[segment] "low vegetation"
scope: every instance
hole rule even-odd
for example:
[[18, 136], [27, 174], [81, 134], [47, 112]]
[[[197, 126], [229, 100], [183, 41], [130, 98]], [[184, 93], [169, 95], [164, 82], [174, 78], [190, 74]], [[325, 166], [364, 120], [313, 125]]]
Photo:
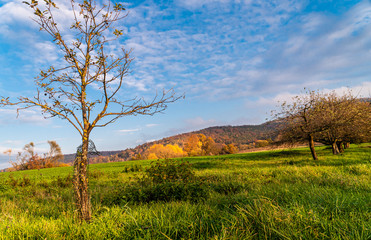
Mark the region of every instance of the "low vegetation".
[[73, 171], [71, 167], [66, 167], [0, 173], [0, 239], [197, 239], [370, 239], [371, 235], [370, 205], [371, 193], [371, 144], [352, 145], [344, 154], [332, 155], [329, 147], [315, 147], [320, 160], [313, 161], [307, 148], [214, 156], [190, 157], [181, 159], [156, 161], [150, 160], [134, 161], [91, 165], [89, 170], [92, 204], [92, 219], [88, 222], [81, 222], [74, 211], [73, 202], [72, 177]]
[[[56, 141], [48, 141], [49, 147], [50, 145], [50, 150], [46, 153], [40, 155], [34, 151], [35, 146], [33, 142], [28, 143], [24, 146], [23, 151], [19, 152], [16, 158], [16, 161], [9, 161], [12, 167], [7, 169], [7, 171], [17, 171], [47, 168], [62, 167], [69, 166], [66, 164], [61, 162], [64, 158], [60, 147]], [[11, 155], [12, 150], [10, 149], [3, 153]]]

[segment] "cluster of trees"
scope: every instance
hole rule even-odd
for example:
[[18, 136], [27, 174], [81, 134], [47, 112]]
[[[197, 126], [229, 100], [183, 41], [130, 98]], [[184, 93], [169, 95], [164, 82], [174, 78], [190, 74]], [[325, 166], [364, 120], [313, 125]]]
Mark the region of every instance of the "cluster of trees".
[[[18, 152], [17, 159], [16, 161], [10, 161], [12, 168], [9, 168], [8, 171], [15, 171], [35, 169], [48, 168], [56, 167], [69, 166], [67, 164], [59, 162], [64, 158], [60, 147], [56, 141], [48, 141], [49, 147], [50, 145], [50, 150], [46, 153], [40, 155], [35, 152], [35, 146], [33, 142], [25, 145], [22, 152]], [[10, 149], [3, 153], [12, 154]]]
[[339, 154], [352, 143], [366, 142], [371, 140], [371, 106], [370, 102], [357, 98], [349, 91], [343, 95], [339, 95], [334, 92], [326, 93], [315, 91], [308, 91], [303, 95], [297, 96], [293, 98], [293, 103], [289, 104], [285, 101], [281, 106], [281, 111], [275, 115], [283, 122], [281, 133], [281, 142], [308, 142], [313, 159], [318, 159], [313, 143], [318, 142], [327, 145], [331, 145], [333, 154]]
[[207, 137], [203, 134], [191, 134], [188, 138], [183, 144], [183, 150], [179, 145], [175, 144], [169, 144], [165, 145], [161, 144], [154, 144], [145, 152], [143, 157], [138, 155], [138, 159], [142, 158], [153, 159], [162, 159], [179, 157], [188, 156], [204, 156], [209, 155], [230, 154], [237, 153], [239, 149], [232, 144], [219, 144], [214, 141], [212, 137]]
[[169, 144], [165, 146], [161, 144], [154, 144], [148, 149], [147, 154], [147, 159], [163, 159], [180, 157], [184, 156], [184, 152], [182, 148], [175, 144], [174, 145], [170, 144]]
[[184, 150], [187, 154], [189, 156], [214, 155], [218, 154], [217, 146], [214, 141], [212, 137], [207, 137], [203, 134], [193, 134], [191, 135], [190, 135], [186, 142], [184, 144]]
[[187, 154], [189, 156], [204, 156], [209, 155], [230, 154], [237, 153], [238, 151], [237, 147], [235, 147], [232, 143], [230, 144], [225, 144], [215, 143], [214, 139], [211, 137], [207, 137], [203, 134], [192, 134], [186, 141], [184, 144], [184, 150]]

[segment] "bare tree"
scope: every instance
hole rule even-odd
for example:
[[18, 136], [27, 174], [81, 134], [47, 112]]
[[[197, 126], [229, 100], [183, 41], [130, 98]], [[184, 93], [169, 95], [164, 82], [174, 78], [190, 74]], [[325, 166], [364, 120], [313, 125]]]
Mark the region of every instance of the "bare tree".
[[64, 159], [64, 156], [60, 147], [56, 141], [48, 141], [50, 148], [49, 152], [48, 152], [43, 155], [42, 162], [44, 168], [47, 167], [53, 167], [58, 165], [60, 161]]
[[[123, 85], [129, 70], [129, 66], [132, 60], [130, 56], [131, 51], [122, 49], [109, 52], [111, 42], [123, 34], [120, 29], [115, 28], [115, 24], [127, 16], [126, 10], [122, 4], [108, 2], [104, 5], [100, 5], [92, 0], [70, 0], [73, 16], [71, 28], [66, 31], [59, 27], [56, 17], [57, 5], [51, 0], [45, 0], [41, 7], [36, 0], [32, 0], [28, 4], [36, 16], [35, 21], [40, 25], [40, 29], [45, 31], [52, 37], [53, 41], [59, 48], [63, 56], [64, 65], [56, 66], [51, 66], [36, 78], [37, 92], [33, 98], [22, 96], [14, 101], [4, 97], [1, 101], [1, 105], [19, 105], [19, 109], [25, 109], [33, 107], [39, 107], [45, 117], [58, 117], [68, 121], [80, 134], [82, 141], [81, 156], [76, 158], [74, 166], [75, 177], [74, 179], [75, 199], [78, 212], [80, 218], [87, 221], [91, 219], [91, 210], [87, 174], [89, 137], [93, 129], [97, 127], [104, 127], [122, 117], [132, 115], [152, 115], [165, 110], [168, 104], [178, 99], [173, 90], [163, 90], [162, 94], [157, 94], [149, 101], [144, 98], [120, 99], [118, 94]], [[74, 39], [69, 39], [72, 34]]]
[[11, 159], [12, 149], [8, 149], [2, 153], [5, 154], [9, 156], [9, 162], [11, 162]]
[[18, 152], [18, 154], [15, 162], [11, 161], [10, 162], [10, 163], [15, 171], [19, 171], [23, 170], [32, 169], [37, 161], [38, 163], [39, 161], [39, 155], [35, 152], [34, 147], [35, 149], [35, 144], [32, 142], [30, 142], [23, 147], [23, 152]]
[[307, 90], [303, 95], [294, 96], [292, 104], [286, 102], [286, 101], [281, 104], [281, 111], [274, 114], [275, 118], [279, 119], [282, 123], [281, 136], [281, 142], [308, 142], [309, 147], [311, 151], [312, 156], [314, 160], [318, 159], [314, 146], [314, 135], [320, 131], [323, 127], [318, 124], [318, 120], [316, 116], [316, 113], [321, 111], [321, 106], [317, 104], [318, 100], [320, 97], [320, 93], [315, 91], [311, 91]]

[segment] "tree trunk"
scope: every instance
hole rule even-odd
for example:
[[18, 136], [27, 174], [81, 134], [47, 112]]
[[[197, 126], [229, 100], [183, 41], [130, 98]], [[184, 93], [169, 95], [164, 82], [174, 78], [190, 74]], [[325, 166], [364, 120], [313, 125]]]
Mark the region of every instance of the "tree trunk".
[[350, 147], [350, 143], [348, 142], [344, 142], [343, 146], [344, 144], [344, 149], [348, 149]]
[[78, 214], [78, 217], [82, 220], [89, 221], [91, 218], [91, 208], [89, 191], [88, 184], [88, 143], [89, 145], [88, 137], [84, 137], [82, 147], [80, 152], [78, 152], [74, 163], [74, 186], [75, 202]]
[[332, 143], [332, 151], [334, 155], [336, 155], [340, 153], [337, 145], [336, 141]]
[[309, 139], [309, 145], [313, 159], [316, 160], [318, 160], [317, 154], [316, 154], [314, 146], [314, 140], [312, 135], [310, 135], [308, 141]]
[[338, 149], [340, 153], [343, 153], [344, 151], [343, 142], [337, 142]]

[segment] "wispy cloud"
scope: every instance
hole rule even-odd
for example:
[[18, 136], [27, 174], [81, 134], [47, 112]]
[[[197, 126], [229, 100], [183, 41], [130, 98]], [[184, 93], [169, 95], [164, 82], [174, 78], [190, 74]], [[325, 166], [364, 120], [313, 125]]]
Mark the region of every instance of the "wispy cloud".
[[186, 126], [187, 124], [186, 128], [190, 129], [194, 129], [208, 127], [214, 124], [216, 124], [217, 121], [213, 119], [210, 119], [206, 120], [201, 117], [195, 117], [197, 118], [189, 119], [185, 120]]
[[[213, 1], [198, 1], [194, 4], [189, 1], [177, 1], [179, 5], [195, 8], [216, 5], [211, 9], [198, 9], [202, 14], [194, 13], [186, 20], [191, 24], [197, 21], [202, 23], [196, 28], [164, 28], [156, 24], [160, 12], [165, 16], [175, 7], [170, 5], [166, 8], [161, 10], [153, 3], [150, 8], [140, 5], [133, 10], [136, 17], [141, 20], [139, 27], [129, 27], [126, 46], [134, 49], [135, 60], [133, 74], [129, 85], [142, 91], [163, 86], [173, 86], [190, 97], [200, 97], [211, 99], [223, 99], [256, 96], [282, 91], [296, 91], [305, 87], [324, 87], [334, 84], [353, 85], [364, 80], [364, 75], [358, 76], [360, 71], [371, 72], [367, 66], [371, 59], [368, 49], [370, 44], [369, 32], [370, 3], [364, 1], [346, 13], [342, 18], [319, 12], [313, 13], [301, 13], [306, 4], [295, 1], [281, 1], [275, 5], [264, 1], [253, 5], [251, 1]], [[184, 19], [175, 16], [174, 22], [184, 25]], [[234, 13], [229, 16], [228, 11], [233, 7]], [[222, 13], [224, 18], [217, 17]], [[230, 8], [223, 8], [224, 4]]]
[[[143, 91], [149, 88], [160, 88], [164, 86], [171, 86], [191, 96], [202, 95], [210, 97], [230, 97], [232, 92], [247, 85], [243, 74], [250, 68], [254, 66], [259, 60], [256, 55], [266, 49], [266, 38], [275, 30], [280, 27], [282, 20], [289, 19], [290, 14], [298, 10], [301, 6], [290, 1], [280, 2], [280, 4], [262, 4], [252, 5], [248, 2], [220, 1], [198, 1], [199, 6], [207, 6], [224, 4], [233, 7], [234, 13], [229, 15], [228, 10], [222, 7], [214, 8], [210, 11], [206, 9], [200, 10], [203, 14], [194, 14], [190, 17], [185, 19], [183, 13], [175, 14], [175, 19], [172, 19], [172, 25], [168, 25], [162, 18], [173, 13], [177, 5], [167, 5], [167, 8], [160, 9], [156, 4], [145, 3], [130, 10], [136, 20], [141, 21], [135, 27], [128, 26], [128, 39], [125, 43], [126, 47], [133, 48], [136, 59], [133, 65], [134, 71], [128, 85]], [[178, 1], [177, 4], [181, 5], [198, 6], [187, 1]], [[227, 15], [221, 19], [219, 15]], [[184, 28], [176, 28], [177, 24]], [[199, 26], [196, 28], [191, 25]], [[235, 75], [236, 71], [239, 75]]]
[[[282, 92], [272, 96], [268, 97], [260, 97], [256, 100], [253, 101], [249, 100], [246, 101], [245, 104], [246, 109], [252, 109], [263, 108], [267, 110], [278, 109], [280, 105], [284, 102], [289, 103], [293, 103], [293, 98], [296, 96], [301, 96], [305, 94], [305, 90], [301, 88], [301, 91], [294, 93], [286, 92]], [[359, 97], [371, 97], [371, 81], [367, 82], [364, 82], [359, 85], [356, 85], [352, 87], [325, 88], [313, 88], [307, 90], [313, 90], [322, 92], [327, 93], [334, 91], [336, 93], [340, 95], [346, 94], [350, 90], [354, 96]]]
[[[144, 94], [150, 90], [174, 87], [180, 92], [185, 92], [190, 97], [206, 97], [213, 100], [254, 96], [271, 93], [280, 90], [294, 91], [303, 87], [325, 87], [333, 83], [352, 85], [363, 80], [365, 75], [371, 73], [368, 67], [371, 58], [369, 53], [371, 4], [366, 1], [361, 2], [340, 17], [318, 12], [305, 13], [300, 11], [306, 6], [304, 2], [287, 0], [274, 3], [266, 1], [261, 2], [221, 0], [187, 1], [179, 0], [174, 3], [160, 4], [150, 1], [128, 6], [130, 13], [122, 25], [126, 39], [121, 45], [127, 49], [134, 49], [133, 55], [136, 59], [132, 65], [132, 72], [125, 82], [125, 87], [137, 90], [130, 95]], [[23, 27], [21, 34], [27, 34], [21, 39], [28, 41], [34, 54], [26, 54], [22, 56], [34, 56], [41, 53], [45, 62], [55, 62], [58, 56], [55, 46], [48, 41], [40, 41], [39, 33], [35, 29], [35, 23], [29, 19], [33, 13], [19, 0], [5, 3], [0, 9], [0, 27], [3, 36], [20, 36], [20, 22]], [[56, 16], [62, 23], [61, 29], [67, 28], [70, 24], [68, 16], [72, 14], [70, 7], [65, 2], [59, 1], [60, 11]], [[172, 16], [172, 20], [166, 20], [166, 16]]]
[[160, 125], [158, 124], [147, 124], [145, 125], [148, 129], [149, 128], [155, 127]]
[[136, 132], [142, 130], [138, 128], [139, 129], [125, 129], [119, 130], [116, 132], [123, 133], [125, 134], [126, 133], [131, 133]]
[[39, 111], [30, 110], [28, 109], [22, 111], [21, 110], [17, 118], [17, 110], [15, 109], [0, 109], [1, 118], [0, 119], [0, 123], [3, 124], [33, 124], [45, 126], [51, 123], [51, 119], [45, 119], [41, 114]]

